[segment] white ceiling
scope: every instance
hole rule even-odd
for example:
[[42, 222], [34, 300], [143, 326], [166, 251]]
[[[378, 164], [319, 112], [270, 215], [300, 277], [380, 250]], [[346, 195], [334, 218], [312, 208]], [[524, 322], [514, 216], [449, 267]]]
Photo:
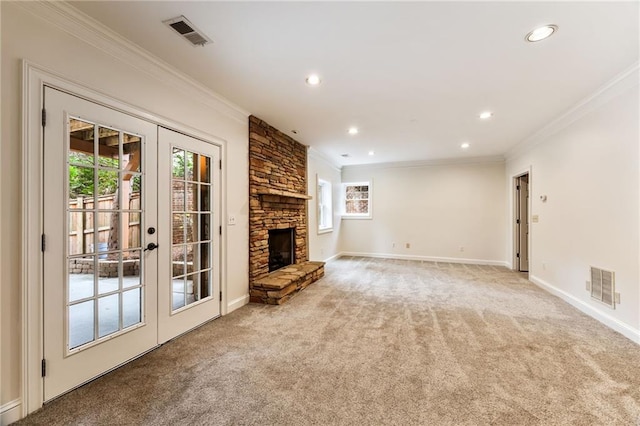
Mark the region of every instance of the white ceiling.
[[[156, 1], [112, 2], [90, 1], [71, 4], [241, 107], [331, 158], [338, 165], [504, 155], [507, 151], [635, 63], [639, 56], [639, 2], [347, 2], [228, 2]], [[182, 14], [215, 42], [204, 47], [193, 47], [161, 22]], [[539, 43], [525, 43], [525, 34], [540, 24], [558, 24], [558, 33]], [[314, 71], [322, 77], [322, 85], [313, 88], [305, 84], [305, 77]], [[479, 120], [478, 113], [489, 109], [496, 115], [489, 121]], [[361, 132], [354, 137], [347, 134], [349, 126], [357, 126]], [[461, 142], [471, 143], [469, 150], [460, 149]]]

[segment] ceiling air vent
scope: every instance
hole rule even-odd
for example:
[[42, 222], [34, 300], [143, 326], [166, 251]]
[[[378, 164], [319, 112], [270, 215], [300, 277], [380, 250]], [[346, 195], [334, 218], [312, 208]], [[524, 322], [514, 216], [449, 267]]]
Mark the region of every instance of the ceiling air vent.
[[614, 272], [592, 267], [590, 268], [591, 276], [591, 297], [615, 309], [616, 297], [618, 296], [615, 292], [615, 276]]
[[167, 25], [177, 32], [194, 46], [203, 46], [212, 42], [212, 41], [183, 16], [163, 21]]

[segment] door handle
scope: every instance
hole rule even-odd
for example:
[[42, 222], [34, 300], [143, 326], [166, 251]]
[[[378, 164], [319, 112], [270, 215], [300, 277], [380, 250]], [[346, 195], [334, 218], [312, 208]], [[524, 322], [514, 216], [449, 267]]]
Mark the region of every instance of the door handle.
[[153, 243], [149, 243], [145, 249], [142, 251], [152, 251], [159, 247], [157, 244]]

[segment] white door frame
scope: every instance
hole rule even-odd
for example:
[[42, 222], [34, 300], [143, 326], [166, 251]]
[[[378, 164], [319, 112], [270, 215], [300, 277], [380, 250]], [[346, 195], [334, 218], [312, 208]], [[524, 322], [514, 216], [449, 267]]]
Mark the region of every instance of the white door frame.
[[510, 204], [511, 204], [510, 222], [509, 224], [512, 236], [511, 241], [511, 252], [512, 258], [511, 269], [517, 271], [519, 264], [517, 254], [518, 239], [519, 237], [516, 223], [517, 207], [517, 200], [516, 179], [524, 175], [529, 175], [529, 181], [528, 186], [529, 194], [527, 208], [527, 214], [529, 226], [528, 245], [527, 243], [529, 266], [529, 271], [531, 271], [532, 259], [532, 229], [531, 225], [532, 209], [532, 168], [529, 167], [511, 175], [509, 181], [509, 192], [511, 200]]
[[[43, 135], [41, 123], [44, 85], [57, 89], [125, 113], [177, 131], [220, 147], [220, 153], [223, 163], [221, 189], [221, 214], [226, 211], [227, 199], [226, 186], [226, 140], [206, 133], [118, 100], [28, 61], [22, 61], [22, 133], [21, 138], [22, 160], [22, 193], [21, 208], [23, 220], [21, 230], [23, 244], [21, 256], [22, 326], [22, 360], [21, 375], [22, 417], [42, 407], [43, 403], [43, 381], [41, 375], [41, 361], [43, 357], [43, 334], [42, 319], [43, 307], [42, 292], [43, 286], [42, 267], [41, 236], [43, 232], [42, 201], [42, 149]], [[222, 296], [221, 307], [221, 315], [227, 314], [227, 275], [226, 260], [227, 234], [224, 226], [221, 241], [220, 275]], [[224, 214], [221, 218], [222, 223], [226, 223]]]

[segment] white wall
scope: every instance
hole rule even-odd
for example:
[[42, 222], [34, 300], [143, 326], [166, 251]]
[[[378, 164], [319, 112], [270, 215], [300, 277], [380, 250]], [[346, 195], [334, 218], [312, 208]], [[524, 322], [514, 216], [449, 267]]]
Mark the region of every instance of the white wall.
[[[351, 254], [364, 253], [372, 255], [501, 264], [505, 263], [505, 245], [506, 195], [504, 191], [504, 162], [486, 162], [479, 163], [415, 165], [410, 163], [366, 166], [344, 166], [342, 174], [342, 182], [372, 181], [373, 219], [346, 219], [342, 219], [341, 245], [342, 251]], [[411, 248], [405, 248], [408, 242]]]
[[[307, 166], [308, 176], [308, 192], [313, 198], [308, 204], [309, 260], [321, 261], [325, 261], [339, 255], [341, 250], [339, 245], [340, 239], [341, 224], [339, 211], [336, 208], [339, 199], [341, 184], [341, 170], [312, 149], [309, 149]], [[322, 234], [318, 233], [317, 178], [331, 182], [332, 187], [333, 199], [332, 198], [334, 212], [333, 221], [333, 230]]]
[[247, 120], [225, 111], [226, 107], [215, 107], [220, 103], [215, 100], [207, 101], [203, 95], [195, 96], [176, 83], [176, 76], [164, 75], [154, 66], [136, 67], [114, 55], [109, 54], [109, 49], [101, 50], [51, 24], [59, 18], [41, 19], [26, 11], [22, 7], [49, 8], [53, 6], [25, 6], [10, 2], [1, 2], [2, 110], [0, 177], [2, 246], [0, 254], [2, 305], [0, 406], [20, 398], [21, 350], [21, 273], [20, 269], [22, 244], [20, 230], [25, 212], [21, 211], [21, 103], [21, 60], [25, 59], [112, 97], [149, 112], [224, 140], [227, 212], [236, 216], [238, 225], [227, 227], [227, 302], [235, 307], [241, 306], [248, 294], [248, 169]]
[[[638, 341], [640, 327], [639, 234], [639, 143], [638, 72], [634, 72], [590, 101], [555, 125], [558, 130], [540, 138], [528, 148], [510, 157], [507, 163], [507, 193], [512, 194], [511, 177], [530, 167], [532, 214], [539, 216], [539, 222], [531, 224], [530, 276], [533, 281], [545, 287], [584, 311]], [[591, 299], [586, 287], [590, 265], [616, 271], [616, 291], [621, 293], [621, 304], [614, 310]], [[549, 198], [545, 204], [540, 199], [541, 194]], [[510, 226], [508, 241], [511, 242], [512, 231]]]

